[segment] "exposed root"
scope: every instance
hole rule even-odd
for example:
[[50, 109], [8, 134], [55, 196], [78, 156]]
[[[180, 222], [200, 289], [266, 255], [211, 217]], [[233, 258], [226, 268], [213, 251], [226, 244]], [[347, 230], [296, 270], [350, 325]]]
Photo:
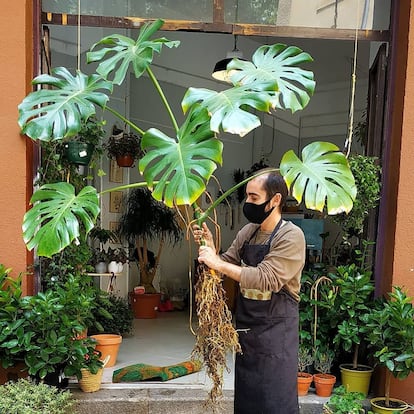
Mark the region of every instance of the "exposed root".
[[214, 408], [218, 403], [223, 394], [223, 379], [224, 369], [229, 370], [226, 361], [226, 356], [228, 352], [241, 352], [241, 348], [238, 340], [238, 335], [232, 323], [232, 315], [226, 304], [226, 294], [222, 284], [221, 277], [214, 271], [201, 265], [197, 282], [195, 286], [195, 296], [197, 307], [197, 313], [199, 326], [197, 331], [196, 344], [192, 354], [193, 358], [201, 360], [205, 365], [207, 374], [214, 384], [209, 392], [209, 402]]

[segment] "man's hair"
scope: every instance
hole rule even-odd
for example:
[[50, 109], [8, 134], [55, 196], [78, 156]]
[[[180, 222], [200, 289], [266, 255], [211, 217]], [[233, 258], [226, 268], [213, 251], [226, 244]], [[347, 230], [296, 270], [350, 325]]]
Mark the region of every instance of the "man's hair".
[[268, 199], [272, 198], [275, 194], [280, 193], [281, 195], [280, 210], [285, 205], [286, 199], [288, 195], [288, 189], [283, 177], [281, 176], [279, 172], [275, 171], [270, 168], [265, 168], [255, 172], [254, 175], [261, 173], [267, 177], [263, 181], [263, 187], [266, 192]]

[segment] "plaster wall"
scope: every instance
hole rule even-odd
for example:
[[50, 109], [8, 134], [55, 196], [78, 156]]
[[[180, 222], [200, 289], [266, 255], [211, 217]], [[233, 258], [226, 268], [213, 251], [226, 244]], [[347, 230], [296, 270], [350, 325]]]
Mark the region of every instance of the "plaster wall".
[[[2, 67], [0, 71], [0, 82], [2, 93], [0, 101], [1, 146], [0, 185], [2, 192], [0, 207], [0, 262], [6, 266], [13, 269], [13, 275], [26, 271], [27, 265], [32, 260], [23, 243], [21, 226], [31, 188], [30, 182], [31, 172], [31, 144], [24, 137], [20, 136], [17, 120], [17, 106], [27, 93], [32, 75], [33, 35], [32, 31], [33, 23], [33, 1], [27, 1], [9, 2], [0, 15], [0, 58], [2, 62]], [[24, 288], [26, 292], [32, 290], [31, 277], [27, 275], [24, 279]]]
[[[406, 13], [406, 17], [400, 22], [404, 26], [405, 18], [409, 19], [409, 28], [408, 33], [398, 33], [401, 38], [400, 43], [408, 44], [407, 62], [405, 75], [403, 68], [397, 75], [401, 82], [405, 82], [405, 89], [402, 109], [396, 106], [395, 110], [402, 112], [402, 128], [400, 158], [400, 165], [398, 177], [398, 188], [397, 201], [393, 270], [391, 280], [393, 285], [403, 286], [408, 292], [409, 296], [414, 297], [414, 262], [413, 257], [414, 235], [414, 193], [413, 189], [414, 175], [412, 164], [414, 157], [414, 70], [414, 13], [413, 8], [408, 6], [407, 2], [402, 2], [401, 13]], [[414, 375], [410, 374], [407, 380], [403, 381], [394, 380], [391, 389], [391, 396], [404, 399], [410, 403], [414, 404]]]

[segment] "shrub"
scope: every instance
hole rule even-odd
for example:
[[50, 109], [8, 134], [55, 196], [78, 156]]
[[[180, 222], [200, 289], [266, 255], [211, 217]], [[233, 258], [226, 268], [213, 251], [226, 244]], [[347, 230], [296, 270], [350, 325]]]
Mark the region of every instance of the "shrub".
[[16, 382], [10, 382], [0, 387], [0, 413], [15, 414], [70, 414], [75, 413], [74, 401], [70, 392], [58, 390], [56, 387], [52, 387], [42, 383], [36, 383], [27, 379], [20, 379]]

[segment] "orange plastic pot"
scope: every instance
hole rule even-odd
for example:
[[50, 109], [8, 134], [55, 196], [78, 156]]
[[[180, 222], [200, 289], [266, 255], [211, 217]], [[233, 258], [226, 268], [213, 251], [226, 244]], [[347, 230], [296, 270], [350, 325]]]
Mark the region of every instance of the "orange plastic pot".
[[313, 378], [317, 395], [323, 397], [328, 397], [331, 395], [333, 387], [336, 382], [336, 377], [334, 376], [335, 375], [318, 373], [319, 374], [314, 374], [314, 378]]
[[92, 335], [91, 338], [94, 338], [97, 342], [96, 350], [100, 351], [102, 355], [100, 359], [103, 361], [109, 356], [109, 360], [106, 364], [106, 367], [111, 367], [115, 365], [117, 358], [120, 345], [122, 341], [122, 336], [114, 334], [98, 334], [96, 335]]

